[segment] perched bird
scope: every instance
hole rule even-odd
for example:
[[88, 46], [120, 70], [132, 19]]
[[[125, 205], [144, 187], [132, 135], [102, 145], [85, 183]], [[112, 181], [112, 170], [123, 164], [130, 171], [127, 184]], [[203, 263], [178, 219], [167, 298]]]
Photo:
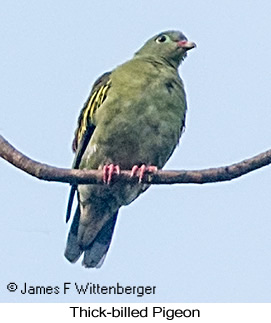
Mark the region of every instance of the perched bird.
[[[72, 264], [84, 253], [83, 263], [84, 267], [100, 267], [103, 262], [111, 241], [119, 209], [123, 205], [128, 205], [149, 187], [141, 181], [145, 173], [161, 169], [165, 164], [175, 149], [184, 128], [187, 105], [183, 83], [178, 73], [178, 67], [186, 56], [188, 51], [196, 46], [193, 42], [188, 41], [184, 34], [178, 31], [165, 31], [153, 37], [145, 43], [143, 47], [136, 52], [133, 58], [113, 70], [102, 75], [94, 84], [90, 94], [80, 114], [73, 144], [73, 149], [75, 153], [73, 168], [86, 169], [103, 169], [103, 178], [105, 185], [72, 185], [67, 212], [67, 222], [69, 219], [74, 195], [77, 190], [78, 203], [68, 237], [65, 256]], [[113, 175], [120, 173], [121, 169], [132, 170], [131, 176], [139, 176], [139, 181], [133, 184], [124, 184], [117, 181], [111, 181]]]

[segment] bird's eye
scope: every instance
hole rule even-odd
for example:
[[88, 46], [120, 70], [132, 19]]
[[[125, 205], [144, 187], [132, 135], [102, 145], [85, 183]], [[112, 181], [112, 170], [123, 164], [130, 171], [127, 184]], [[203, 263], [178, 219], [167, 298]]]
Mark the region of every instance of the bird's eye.
[[163, 34], [164, 35], [161, 35], [156, 38], [156, 42], [159, 43], [163, 43], [169, 41], [170, 39], [168, 36]]

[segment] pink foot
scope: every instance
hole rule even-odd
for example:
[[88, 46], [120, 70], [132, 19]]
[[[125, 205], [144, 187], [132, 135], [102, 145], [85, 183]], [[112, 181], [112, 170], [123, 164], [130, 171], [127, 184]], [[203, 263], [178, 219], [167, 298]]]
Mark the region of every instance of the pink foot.
[[147, 166], [144, 164], [140, 167], [139, 167], [136, 165], [133, 166], [131, 172], [131, 177], [138, 176], [139, 178], [139, 183], [141, 183], [143, 178], [144, 177], [146, 173], [153, 173], [158, 171], [156, 170], [158, 170], [156, 166]]
[[109, 165], [105, 165], [103, 168], [103, 181], [104, 183], [109, 185], [111, 183], [112, 177], [115, 174], [119, 175], [120, 173], [120, 167], [118, 165], [110, 164]]

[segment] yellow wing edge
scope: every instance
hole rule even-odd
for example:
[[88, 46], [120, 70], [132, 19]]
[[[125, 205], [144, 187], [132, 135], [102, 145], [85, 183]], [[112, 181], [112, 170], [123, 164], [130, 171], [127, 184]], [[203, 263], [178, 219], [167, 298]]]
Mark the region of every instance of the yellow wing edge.
[[107, 74], [107, 82], [103, 82], [103, 76], [95, 83], [89, 97], [81, 111], [78, 120], [78, 124], [77, 128], [75, 132], [75, 136], [72, 147], [74, 152], [76, 151], [88, 127], [92, 126], [96, 127], [93, 120], [93, 117], [95, 113], [105, 100], [107, 96], [108, 91], [111, 86], [111, 80]]

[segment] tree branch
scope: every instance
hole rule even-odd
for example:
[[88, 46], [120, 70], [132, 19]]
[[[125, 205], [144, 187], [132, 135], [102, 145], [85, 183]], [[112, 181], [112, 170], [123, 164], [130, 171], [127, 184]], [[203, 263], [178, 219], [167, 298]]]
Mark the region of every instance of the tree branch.
[[[164, 171], [161, 170], [156, 173], [148, 174], [141, 182], [152, 184], [167, 184], [188, 183], [201, 184], [215, 182], [228, 181], [246, 174], [262, 167], [269, 165], [271, 162], [271, 149], [265, 152], [240, 162], [227, 166], [200, 170]], [[0, 135], [0, 157], [1, 157], [16, 167], [29, 174], [42, 180], [68, 183], [73, 184], [103, 184], [102, 175], [102, 170], [87, 170], [67, 169], [54, 167], [32, 160], [17, 150]], [[126, 170], [122, 170], [120, 175], [118, 176], [118, 180], [136, 182], [137, 178], [130, 178], [130, 171]]]

